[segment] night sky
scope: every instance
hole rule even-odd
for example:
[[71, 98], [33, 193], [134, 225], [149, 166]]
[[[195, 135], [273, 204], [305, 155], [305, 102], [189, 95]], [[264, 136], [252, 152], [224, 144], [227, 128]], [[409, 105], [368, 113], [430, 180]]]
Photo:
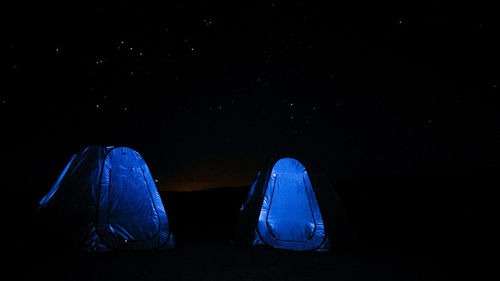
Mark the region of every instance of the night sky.
[[249, 185], [267, 158], [274, 154], [296, 155], [313, 161], [333, 179], [347, 179], [370, 175], [417, 174], [423, 171], [463, 171], [499, 168], [499, 45], [498, 14], [492, 6], [476, 1], [465, 4], [454, 1], [336, 1], [326, 6], [325, 2], [303, 1], [166, 1], [161, 5], [147, 5], [140, 1], [106, 5], [83, 2], [78, 5], [68, 3], [10, 4], [2, 9], [3, 43], [3, 80], [0, 93], [3, 163], [2, 184], [36, 186], [48, 190], [72, 155], [93, 144], [130, 146], [143, 156], [162, 190], [188, 190], [212, 187]]

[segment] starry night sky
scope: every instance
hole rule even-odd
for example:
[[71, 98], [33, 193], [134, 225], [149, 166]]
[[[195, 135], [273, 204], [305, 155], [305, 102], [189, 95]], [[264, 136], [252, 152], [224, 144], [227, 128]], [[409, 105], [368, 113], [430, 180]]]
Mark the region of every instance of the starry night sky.
[[499, 69], [498, 16], [492, 7], [480, 2], [436, 1], [372, 1], [368, 2], [338, 1], [327, 6], [323, 2], [303, 1], [166, 1], [161, 5], [147, 5], [139, 1], [105, 5], [87, 2], [79, 4], [13, 4], [3, 9], [4, 45], [4, 80], [0, 94], [4, 159], [8, 170], [1, 180], [3, 184], [23, 184], [40, 186], [45, 189], [53, 183], [73, 153], [93, 144], [129, 146], [142, 154], [162, 189], [189, 189], [222, 186], [249, 185], [266, 158], [274, 154], [298, 155], [313, 161], [331, 177], [345, 179], [372, 174], [413, 174], [422, 171], [457, 171], [499, 167]]

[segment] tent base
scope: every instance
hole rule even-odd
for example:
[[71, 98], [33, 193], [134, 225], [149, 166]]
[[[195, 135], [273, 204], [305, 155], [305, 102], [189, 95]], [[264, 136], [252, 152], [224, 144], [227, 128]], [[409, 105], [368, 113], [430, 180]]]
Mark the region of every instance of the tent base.
[[[301, 250], [290, 248], [281, 248], [279, 249], [298, 251], [310, 251], [327, 252], [331, 251], [331, 246], [328, 237], [326, 237], [322, 244], [321, 244], [319, 248], [313, 249]], [[252, 244], [252, 246], [263, 247], [268, 247], [277, 248], [268, 244], [261, 239], [259, 234], [258, 233], [256, 229], [254, 232], [254, 238]]]

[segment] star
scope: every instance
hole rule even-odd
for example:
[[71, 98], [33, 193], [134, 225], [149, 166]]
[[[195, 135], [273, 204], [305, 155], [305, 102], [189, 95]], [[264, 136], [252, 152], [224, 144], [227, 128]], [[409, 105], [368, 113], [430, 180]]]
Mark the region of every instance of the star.
[[203, 22], [206, 26], [210, 26], [214, 24], [215, 23], [213, 19], [203, 19]]

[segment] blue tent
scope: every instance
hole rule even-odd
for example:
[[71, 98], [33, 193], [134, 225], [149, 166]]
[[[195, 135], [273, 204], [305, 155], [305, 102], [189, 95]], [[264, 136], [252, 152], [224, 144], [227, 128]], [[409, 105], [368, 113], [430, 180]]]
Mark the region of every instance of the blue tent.
[[256, 246], [268, 246], [281, 249], [304, 251], [327, 251], [333, 248], [341, 248], [345, 245], [348, 238], [349, 226], [344, 210], [339, 198], [323, 174], [309, 163], [308, 168], [298, 161], [291, 158], [283, 158], [278, 160], [274, 159], [270, 160], [264, 169], [260, 171], [250, 190], [248, 197], [241, 209], [235, 240], [237, 245]]
[[40, 212], [42, 220], [46, 222], [47, 228], [55, 243], [69, 244], [90, 251], [96, 251], [108, 249], [141, 249], [170, 248], [174, 247], [174, 240], [169, 227], [169, 223], [164, 206], [147, 165], [139, 153], [129, 148], [123, 147], [116, 147], [90, 146], [78, 154], [73, 156], [52, 188], [40, 202]]

